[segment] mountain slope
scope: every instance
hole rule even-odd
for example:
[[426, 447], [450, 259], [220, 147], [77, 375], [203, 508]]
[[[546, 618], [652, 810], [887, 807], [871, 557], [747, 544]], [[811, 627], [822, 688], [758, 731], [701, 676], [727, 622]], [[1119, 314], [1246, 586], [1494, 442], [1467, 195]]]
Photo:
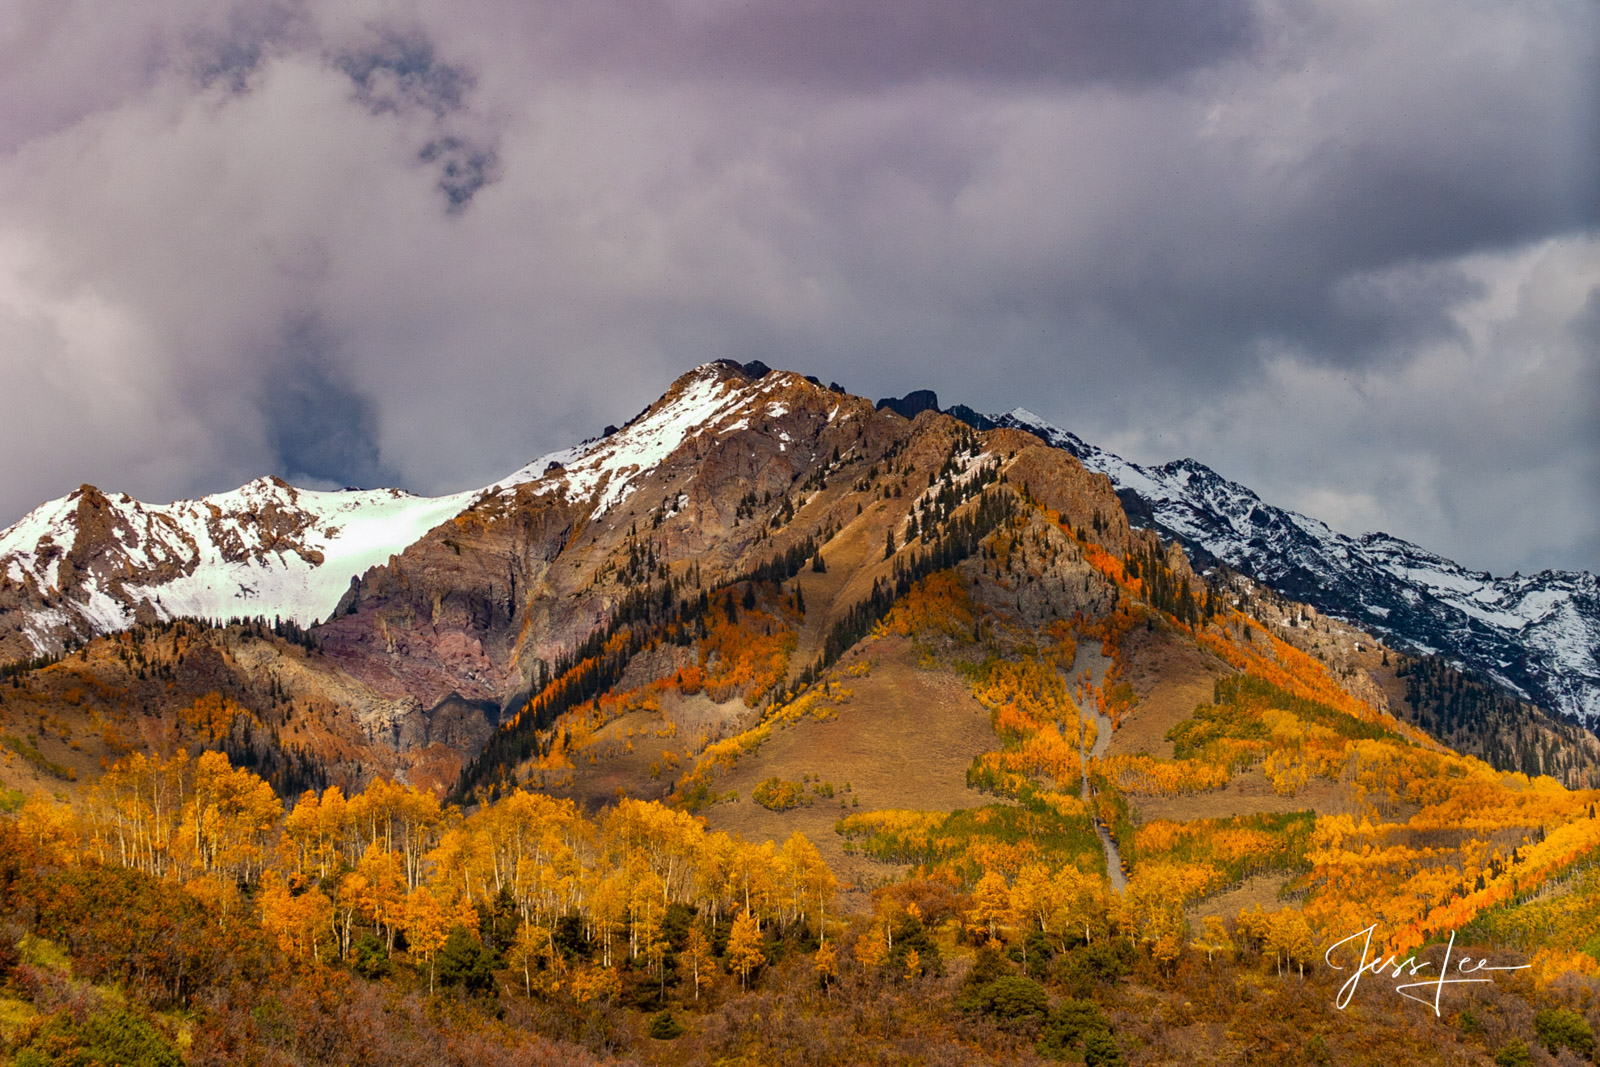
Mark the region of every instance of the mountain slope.
[[1600, 581], [1587, 572], [1544, 571], [1537, 575], [1500, 578], [1470, 571], [1447, 559], [1382, 532], [1350, 538], [1311, 518], [1264, 503], [1251, 491], [1189, 458], [1151, 467], [1130, 463], [1020, 408], [993, 420], [1032, 433], [1076, 456], [1087, 468], [1110, 476], [1132, 519], [1142, 520], [1200, 553], [1261, 581], [1286, 596], [1352, 620], [1408, 650], [1424, 654], [1436, 653], [1492, 678], [1520, 696], [1557, 713], [1574, 717], [1593, 727], [1600, 724]]
[[233, 491], [167, 505], [146, 505], [125, 495], [114, 498], [89, 485], [42, 506], [0, 534], [0, 608], [5, 642], [14, 649], [20, 637], [31, 643], [25, 653], [58, 653], [65, 642], [125, 628], [139, 618], [281, 616], [305, 624], [328, 614], [353, 576], [380, 562], [468, 504], [472, 494], [426, 499], [395, 490], [320, 492], [297, 489], [275, 478], [262, 478]]

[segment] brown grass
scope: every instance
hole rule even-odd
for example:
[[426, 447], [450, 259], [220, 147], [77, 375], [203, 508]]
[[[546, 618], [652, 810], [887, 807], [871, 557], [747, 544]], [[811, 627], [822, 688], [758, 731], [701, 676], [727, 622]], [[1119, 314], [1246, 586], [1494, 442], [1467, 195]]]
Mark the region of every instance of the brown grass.
[[[777, 729], [756, 754], [744, 757], [731, 771], [719, 775], [713, 787], [719, 794], [737, 790], [740, 800], [715, 804], [705, 812], [712, 827], [732, 831], [750, 840], [783, 840], [797, 829], [813, 841], [845, 885], [867, 887], [900, 870], [847, 854], [832, 827], [841, 815], [882, 809], [951, 810], [989, 804], [993, 799], [965, 787], [965, 773], [975, 756], [999, 747], [986, 710], [973, 698], [965, 681], [950, 672], [917, 668], [909, 641], [892, 637], [869, 642], [842, 662], [847, 667], [866, 657], [873, 663], [869, 676], [842, 679], [854, 696], [837, 708], [837, 717], [827, 721], [807, 720]], [[750, 798], [755, 785], [772, 776], [799, 783], [805, 775], [819, 776], [835, 788], [833, 799], [815, 797], [812, 805], [782, 812], [767, 811]]]
[[1126, 713], [1108, 748], [1110, 755], [1143, 753], [1170, 759], [1174, 751], [1164, 735], [1175, 725], [1191, 717], [1197, 705], [1212, 700], [1215, 680], [1226, 670], [1211, 657], [1181, 643], [1176, 636], [1164, 632], [1136, 629], [1125, 642], [1125, 680], [1131, 684], [1139, 700]]

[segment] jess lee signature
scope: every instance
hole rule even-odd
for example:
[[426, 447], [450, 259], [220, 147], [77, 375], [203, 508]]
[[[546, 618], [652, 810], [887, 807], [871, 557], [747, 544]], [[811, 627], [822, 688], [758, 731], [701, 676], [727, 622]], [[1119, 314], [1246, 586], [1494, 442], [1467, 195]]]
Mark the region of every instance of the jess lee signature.
[[[1336, 1008], [1342, 1010], [1348, 1005], [1363, 975], [1391, 971], [1390, 978], [1414, 977], [1423, 970], [1435, 966], [1431, 961], [1418, 961], [1414, 954], [1401, 960], [1396, 953], [1386, 959], [1371, 957], [1371, 944], [1376, 923], [1330, 946], [1325, 954], [1325, 962], [1334, 970], [1345, 970], [1345, 966], [1332, 962], [1335, 951], [1360, 939], [1361, 943], [1360, 965], [1341, 987], [1336, 1002]], [[1452, 930], [1436, 977], [1420, 981], [1403, 983], [1395, 986], [1395, 991], [1402, 996], [1432, 1007], [1438, 1017], [1444, 988], [1448, 985], [1489, 983], [1494, 980], [1490, 977], [1450, 977], [1450, 971], [1455, 935]], [[1492, 966], [1485, 960], [1464, 956], [1456, 961], [1457, 975], [1475, 975], [1482, 972], [1526, 969], [1532, 965]], [[1432, 990], [1431, 998], [1413, 994], [1410, 990]]]

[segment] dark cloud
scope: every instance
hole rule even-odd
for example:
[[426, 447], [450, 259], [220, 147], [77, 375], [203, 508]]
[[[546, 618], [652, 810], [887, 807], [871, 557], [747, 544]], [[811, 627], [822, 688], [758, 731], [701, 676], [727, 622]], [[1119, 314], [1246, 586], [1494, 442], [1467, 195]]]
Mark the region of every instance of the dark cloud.
[[926, 80], [952, 79], [1032, 85], [1147, 84], [1180, 77], [1243, 49], [1254, 36], [1254, 9], [1239, 0], [1176, 0], [1155, 4], [1126, 3], [1121, 0], [994, 0], [982, 4], [956, 0], [754, 0], [700, 5], [598, 2], [586, 5], [565, 43], [593, 62], [639, 71], [788, 82], [821, 92], [857, 91]]
[[178, 35], [179, 41], [169, 55], [160, 57], [159, 62], [175, 62], [186, 68], [201, 85], [225, 84], [234, 93], [248, 90], [249, 78], [270, 54], [307, 38], [306, 16], [300, 3], [260, 2], [218, 5], [211, 19], [184, 27]]
[[478, 191], [496, 178], [499, 159], [493, 148], [467, 144], [457, 137], [445, 136], [429, 142], [418, 153], [419, 160], [425, 163], [436, 164], [439, 171], [438, 187], [448, 201], [452, 210], [463, 210]]
[[343, 52], [335, 58], [335, 65], [349, 76], [356, 87], [358, 99], [376, 115], [411, 108], [424, 108], [441, 118], [464, 107], [475, 82], [474, 76], [464, 66], [442, 61], [436, 56], [433, 43], [419, 31], [402, 32], [395, 29], [385, 29], [360, 48]]
[[273, 471], [298, 484], [369, 488], [397, 484], [398, 473], [382, 461], [379, 439], [378, 413], [370, 397], [345, 380], [335, 343], [317, 322], [300, 322], [286, 329], [282, 344], [269, 362], [270, 372], [263, 376], [258, 403], [265, 422], [267, 443], [277, 453]]

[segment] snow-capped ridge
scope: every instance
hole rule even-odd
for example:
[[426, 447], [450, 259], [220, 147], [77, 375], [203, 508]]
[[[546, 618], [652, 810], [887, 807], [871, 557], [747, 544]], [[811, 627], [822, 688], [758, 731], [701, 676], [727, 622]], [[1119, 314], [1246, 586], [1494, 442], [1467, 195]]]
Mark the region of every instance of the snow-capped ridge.
[[[807, 378], [751, 364], [718, 361], [694, 368], [624, 426], [581, 444], [542, 455], [486, 487], [435, 497], [419, 496], [397, 488], [327, 491], [299, 488], [274, 475], [261, 476], [230, 491], [154, 505], [84, 485], [35, 509], [0, 533], [0, 580], [24, 596], [6, 630], [24, 635], [35, 652], [58, 652], [68, 637], [123, 629], [147, 611], [158, 618], [276, 616], [306, 625], [329, 616], [355, 578], [414, 544], [430, 531], [490, 495], [509, 497], [531, 482], [598, 517], [624, 503], [646, 476], [694, 436], [746, 428], [756, 416], [781, 417], [788, 407], [768, 397], [783, 387], [823, 388]], [[0, 599], [0, 619], [11, 613]]]
[[1404, 647], [1441, 654], [1489, 676], [1525, 698], [1593, 725], [1600, 724], [1600, 586], [1592, 573], [1546, 570], [1535, 576], [1491, 577], [1385, 532], [1346, 536], [1316, 519], [1264, 503], [1253, 491], [1220, 475], [1197, 460], [1187, 458], [1145, 467], [1090, 444], [1023, 408], [993, 417], [998, 424], [1026, 430], [1075, 456], [1087, 469], [1108, 475], [1132, 513], [1146, 512], [1157, 528], [1192, 548], [1317, 609], [1358, 621]]

